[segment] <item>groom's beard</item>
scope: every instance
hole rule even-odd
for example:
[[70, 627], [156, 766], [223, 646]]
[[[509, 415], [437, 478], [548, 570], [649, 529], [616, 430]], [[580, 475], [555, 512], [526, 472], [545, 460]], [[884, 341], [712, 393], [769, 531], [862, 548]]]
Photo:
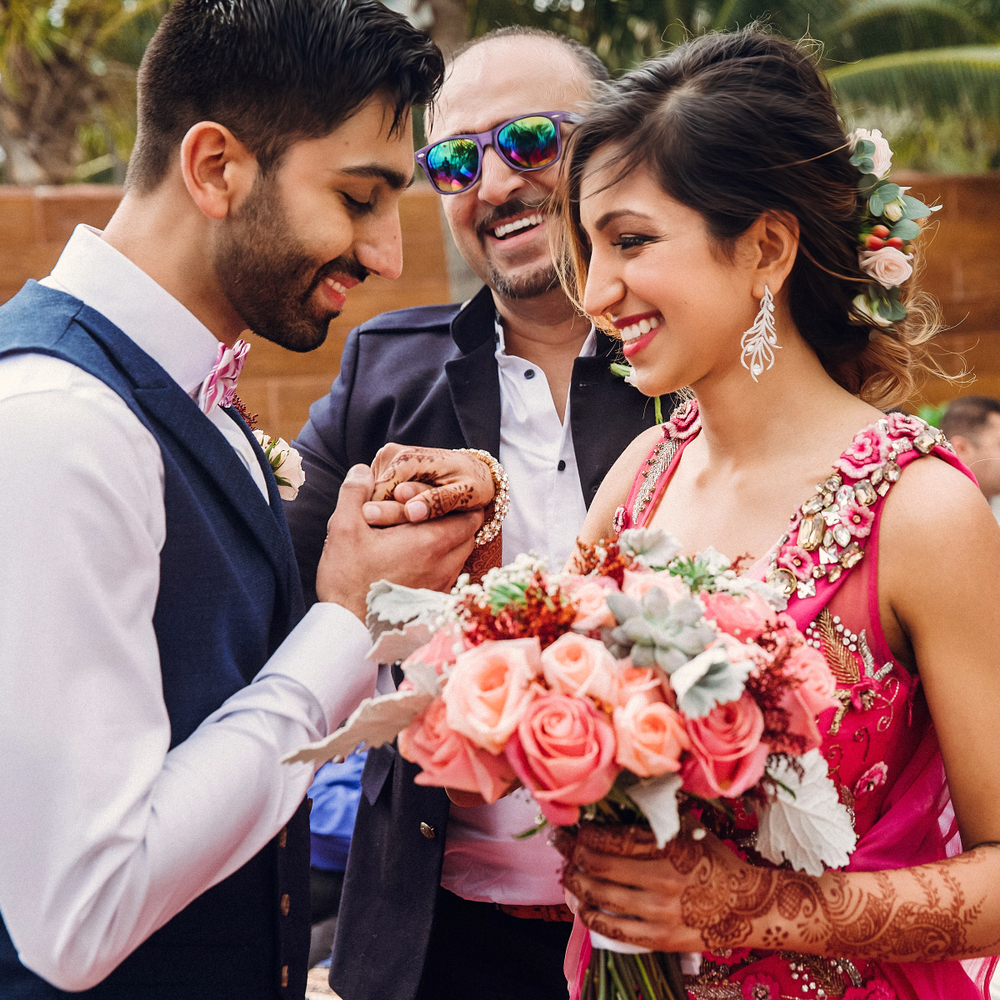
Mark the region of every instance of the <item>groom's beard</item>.
[[259, 177], [239, 212], [229, 218], [221, 232], [214, 260], [215, 273], [223, 293], [250, 330], [261, 337], [296, 352], [311, 352], [325, 341], [330, 321], [340, 312], [317, 302], [315, 292], [324, 277], [335, 274], [347, 275], [363, 282], [369, 273], [355, 258], [343, 256], [331, 261], [318, 260], [308, 252], [289, 226], [275, 187], [268, 178]]

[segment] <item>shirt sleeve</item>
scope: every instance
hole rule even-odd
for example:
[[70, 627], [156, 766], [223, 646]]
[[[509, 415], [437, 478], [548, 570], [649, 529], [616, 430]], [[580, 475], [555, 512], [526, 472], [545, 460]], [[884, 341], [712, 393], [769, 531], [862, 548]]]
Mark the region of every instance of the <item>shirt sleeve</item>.
[[56, 359], [27, 356], [0, 360], [0, 456], [7, 478], [0, 495], [0, 855], [0, 911], [23, 964], [62, 990], [84, 990], [101, 981], [146, 938], [200, 894], [239, 868], [276, 834], [300, 803], [314, 775], [311, 765], [280, 765], [282, 754], [329, 734], [374, 687], [376, 667], [363, 659], [369, 643], [365, 627], [347, 610], [330, 604], [315, 606], [249, 685], [231, 697], [186, 740], [169, 752], [170, 726], [162, 694], [158, 650], [152, 623], [165, 530], [162, 460], [155, 440], [115, 393], [87, 374]]

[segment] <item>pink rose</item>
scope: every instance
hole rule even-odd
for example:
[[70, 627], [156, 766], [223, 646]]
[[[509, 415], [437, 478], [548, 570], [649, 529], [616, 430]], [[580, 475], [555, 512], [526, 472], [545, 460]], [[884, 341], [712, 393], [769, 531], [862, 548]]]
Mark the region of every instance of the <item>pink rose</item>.
[[777, 559], [777, 565], [790, 571], [799, 581], [805, 581], [811, 576], [813, 568], [813, 562], [810, 552], [800, 546], [787, 542], [779, 551]]
[[707, 649], [723, 648], [730, 663], [735, 665], [749, 660], [753, 663], [751, 676], [759, 676], [775, 661], [775, 656], [767, 650], [753, 642], [743, 642], [726, 633], [722, 633], [705, 648]]
[[746, 595], [735, 595], [721, 591], [711, 594], [702, 591], [700, 598], [705, 609], [705, 619], [714, 620], [720, 630], [743, 641], [750, 640], [756, 641], [764, 632], [776, 625], [776, 613], [769, 603], [758, 594], [752, 592]]
[[867, 428], [857, 434], [846, 452], [834, 463], [836, 468], [845, 474], [856, 479], [866, 478], [884, 463], [887, 452], [887, 440], [874, 428]]
[[783, 673], [798, 683], [786, 689], [777, 705], [788, 715], [788, 733], [804, 738], [806, 742], [803, 750], [795, 752], [804, 752], [822, 745], [823, 738], [816, 720], [825, 711], [838, 707], [840, 703], [834, 696], [836, 681], [823, 654], [813, 646], [804, 643], [793, 648], [783, 663]]
[[568, 588], [569, 595], [578, 612], [572, 626], [579, 631], [596, 631], [604, 627], [614, 627], [617, 621], [605, 602], [608, 591], [617, 590], [613, 580], [606, 578], [577, 578], [579, 582], [570, 584]]
[[664, 427], [664, 434], [679, 440], [684, 440], [697, 432], [700, 428], [698, 404], [696, 400], [688, 400], [673, 412], [668, 422]]
[[649, 591], [655, 587], [666, 593], [672, 603], [690, 596], [687, 587], [682, 581], [665, 570], [657, 571], [626, 569], [624, 573], [622, 592], [628, 597], [638, 602]]
[[502, 796], [516, 777], [505, 755], [494, 756], [474, 745], [464, 736], [449, 727], [446, 720], [446, 708], [443, 698], [435, 699], [413, 723], [398, 736], [398, 750], [404, 758], [420, 766], [422, 770], [414, 779], [417, 784], [479, 793], [488, 802], [494, 802]]
[[874, 520], [874, 514], [869, 507], [854, 502], [850, 502], [841, 507], [841, 523], [850, 530], [851, 535], [857, 538], [867, 537], [870, 533]]
[[456, 661], [458, 653], [472, 647], [460, 630], [448, 627], [435, 632], [429, 642], [412, 653], [402, 664], [404, 670], [411, 663], [422, 662], [434, 668], [437, 674], [441, 675], [446, 667], [452, 666]]
[[915, 437], [928, 429], [928, 425], [918, 417], [905, 413], [893, 411], [885, 416], [888, 427], [888, 432], [891, 437], [896, 438], [904, 436]]
[[579, 806], [598, 801], [609, 792], [619, 772], [615, 759], [615, 736], [611, 724], [587, 700], [559, 694], [547, 694], [533, 701], [506, 747], [506, 754], [516, 774], [532, 792], [543, 814], [553, 825], [573, 825], [579, 821]]
[[716, 706], [704, 717], [686, 719], [686, 727], [691, 743], [691, 755], [685, 760], [682, 770], [683, 788], [704, 798], [737, 797], [755, 785], [762, 777], [770, 746], [760, 742], [764, 729], [764, 720], [760, 710], [749, 694], [744, 693], [740, 699]]
[[681, 754], [690, 748], [690, 741], [685, 730], [682, 717], [663, 702], [648, 703], [640, 695], [633, 698], [623, 707], [616, 707], [612, 716], [617, 746], [616, 761], [622, 767], [641, 777], [648, 777], [679, 771]]
[[615, 706], [623, 707], [634, 698], [640, 698], [647, 704], [665, 701], [665, 690], [659, 674], [654, 668], [638, 668], [633, 666], [630, 659], [618, 662], [617, 681], [615, 692]]
[[862, 269], [884, 287], [888, 289], [899, 286], [911, 277], [913, 270], [909, 257], [897, 248], [887, 246], [878, 250], [872, 251], [863, 251], [859, 253], [860, 265]]
[[533, 637], [510, 640], [488, 641], [462, 653], [457, 659], [442, 696], [447, 707], [447, 722], [452, 729], [468, 737], [476, 745], [494, 754], [500, 753], [524, 714], [529, 702], [541, 691], [540, 686], [532, 683], [541, 670], [539, 639]]
[[544, 678], [551, 690], [580, 698], [589, 696], [609, 704], [615, 701], [617, 662], [606, 647], [603, 642], [571, 632], [564, 634], [541, 653], [541, 665]]

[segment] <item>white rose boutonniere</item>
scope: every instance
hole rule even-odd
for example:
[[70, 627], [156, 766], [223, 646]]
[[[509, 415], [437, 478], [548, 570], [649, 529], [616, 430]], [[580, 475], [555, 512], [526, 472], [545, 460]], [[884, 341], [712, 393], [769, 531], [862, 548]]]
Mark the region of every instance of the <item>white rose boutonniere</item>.
[[263, 450], [275, 476], [280, 496], [287, 501], [295, 500], [299, 490], [305, 480], [300, 454], [282, 438], [273, 438], [259, 430], [254, 430], [253, 434]]

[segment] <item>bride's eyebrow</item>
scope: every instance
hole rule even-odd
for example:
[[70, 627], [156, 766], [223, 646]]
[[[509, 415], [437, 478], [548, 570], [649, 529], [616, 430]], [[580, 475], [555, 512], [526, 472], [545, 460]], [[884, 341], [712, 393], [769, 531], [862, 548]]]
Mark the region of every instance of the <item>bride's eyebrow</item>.
[[623, 217], [628, 217], [650, 221], [652, 217], [643, 212], [633, 209], [618, 209], [607, 212], [598, 219], [595, 225], [595, 231], [600, 232], [604, 230], [611, 222]]

